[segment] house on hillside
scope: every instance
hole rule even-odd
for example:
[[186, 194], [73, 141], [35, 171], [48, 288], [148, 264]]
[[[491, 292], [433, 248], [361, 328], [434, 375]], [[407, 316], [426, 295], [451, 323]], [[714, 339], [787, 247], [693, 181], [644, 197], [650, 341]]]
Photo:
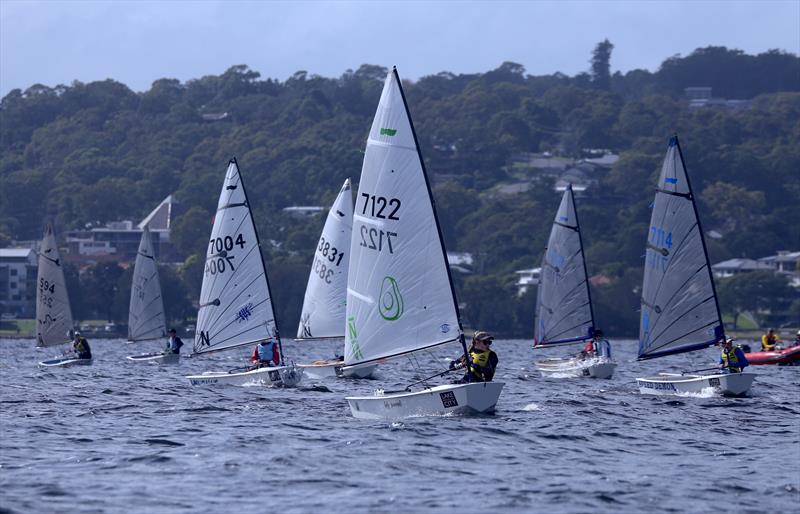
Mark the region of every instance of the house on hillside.
[[518, 270], [514, 272], [518, 277], [516, 284], [518, 289], [517, 292], [517, 296], [521, 296], [525, 294], [530, 286], [539, 284], [541, 273], [541, 266], [536, 268]]
[[171, 261], [174, 253], [170, 241], [170, 233], [173, 221], [178, 214], [178, 206], [173, 195], [169, 195], [138, 224], [130, 220], [110, 222], [102, 226], [70, 231], [66, 233], [67, 252], [64, 256], [66, 260], [79, 264], [85, 264], [107, 260], [123, 263], [135, 260], [144, 227], [148, 226], [150, 230], [155, 254], [157, 259], [163, 262]]
[[36, 287], [38, 264], [38, 258], [36, 252], [31, 248], [2, 248], [0, 252], [0, 313], [21, 318], [35, 318]]
[[763, 263], [753, 259], [741, 258], [735, 258], [711, 265], [712, 272], [715, 278], [725, 278], [734, 276], [743, 273], [758, 271], [773, 271], [774, 267], [767, 263]]

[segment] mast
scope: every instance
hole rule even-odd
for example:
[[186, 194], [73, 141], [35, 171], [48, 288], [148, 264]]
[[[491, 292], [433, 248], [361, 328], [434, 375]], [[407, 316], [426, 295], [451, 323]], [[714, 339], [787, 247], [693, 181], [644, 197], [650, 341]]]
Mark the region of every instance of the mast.
[[265, 262], [261, 250], [261, 245], [254, 217], [253, 218], [251, 206], [242, 174], [235, 156], [229, 161], [235, 165], [239, 176], [239, 180], [242, 186], [242, 189], [253, 226], [254, 233], [256, 238], [259, 257], [267, 287], [267, 293], [269, 300], [271, 312], [273, 313], [275, 328], [275, 336], [278, 345], [281, 363], [284, 364], [284, 357], [276, 313], [275, 309], [268, 276], [266, 270]]
[[595, 318], [593, 310], [593, 304], [591, 296], [591, 290], [587, 268], [581, 231], [577, 209], [571, 182], [568, 186], [568, 188], [572, 202], [575, 215], [578, 238], [583, 264], [584, 275], [586, 279], [586, 288], [589, 301], [589, 307], [592, 325], [589, 336], [593, 337], [596, 326]]
[[710, 281], [719, 322], [721, 329], [721, 337], [725, 339], [725, 331], [724, 324], [721, 318], [718, 298], [712, 272], [706, 244], [704, 231], [703, 231], [692, 188], [688, 170], [687, 170], [677, 134], [676, 132], [672, 137], [671, 144], [673, 140], [676, 147], [681, 161], [689, 190], [689, 198], [691, 202], [700, 234], [700, 238], [705, 258], [708, 275]]
[[455, 294], [454, 285], [444, 243], [440, 224], [426, 168], [413, 122], [399, 75], [394, 65], [392, 71], [395, 76], [409, 123], [416, 148], [417, 153], [421, 166], [423, 176], [432, 208], [441, 250], [445, 261], [445, 266], [450, 287], [453, 302], [458, 322], [459, 337], [465, 357], [469, 363], [469, 353], [467, 350], [458, 303]]

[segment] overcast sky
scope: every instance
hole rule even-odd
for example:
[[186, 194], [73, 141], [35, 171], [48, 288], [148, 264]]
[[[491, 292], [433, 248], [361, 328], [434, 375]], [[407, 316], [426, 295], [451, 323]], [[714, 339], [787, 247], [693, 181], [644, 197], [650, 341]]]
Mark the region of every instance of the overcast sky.
[[159, 78], [176, 78], [184, 81], [210, 74], [220, 74], [233, 64], [246, 64], [263, 76], [284, 80], [298, 70], [333, 78], [364, 63], [398, 67], [402, 77], [414, 79], [443, 71], [458, 73], [486, 72], [506, 61], [522, 63], [530, 74], [548, 74], [558, 71], [571, 75], [588, 69], [590, 54], [596, 43], [607, 37], [615, 46], [611, 60], [612, 71], [644, 68], [655, 71], [663, 60], [675, 54], [686, 55], [699, 46], [718, 45], [757, 53], [776, 48], [800, 54], [800, 0], [768, 1], [667, 1], [401, 2], [345, 2], [189, 1], [40, 1], [0, 0], [0, 95], [38, 83], [50, 86], [113, 78], [140, 92]]

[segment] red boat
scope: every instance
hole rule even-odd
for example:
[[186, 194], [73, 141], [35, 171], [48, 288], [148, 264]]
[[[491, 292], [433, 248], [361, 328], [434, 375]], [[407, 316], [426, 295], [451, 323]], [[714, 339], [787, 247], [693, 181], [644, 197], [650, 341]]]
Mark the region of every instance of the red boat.
[[784, 365], [800, 365], [800, 345], [790, 347], [781, 350], [744, 353], [750, 365], [767, 365], [771, 364]]

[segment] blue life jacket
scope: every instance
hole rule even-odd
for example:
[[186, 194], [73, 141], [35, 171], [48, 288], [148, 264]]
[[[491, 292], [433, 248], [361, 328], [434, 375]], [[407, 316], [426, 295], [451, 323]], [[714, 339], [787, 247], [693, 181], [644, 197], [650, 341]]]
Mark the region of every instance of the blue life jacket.
[[261, 362], [273, 361], [273, 354], [274, 342], [271, 341], [265, 344], [258, 344], [258, 357]]
[[596, 343], [596, 350], [598, 355], [606, 357], [610, 359], [611, 357], [611, 348], [610, 343], [606, 340], [602, 340]]

